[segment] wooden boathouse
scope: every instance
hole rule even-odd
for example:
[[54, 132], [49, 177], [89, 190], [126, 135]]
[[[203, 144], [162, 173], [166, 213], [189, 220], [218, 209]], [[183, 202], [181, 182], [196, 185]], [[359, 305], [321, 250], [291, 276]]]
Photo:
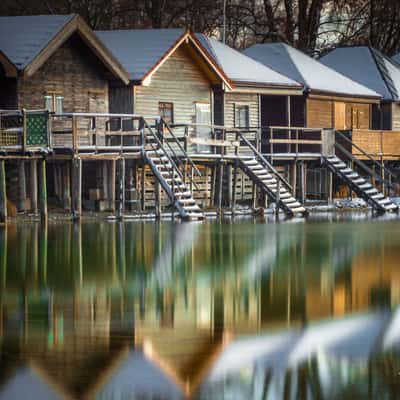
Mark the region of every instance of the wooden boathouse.
[[[3, 17], [0, 26], [1, 38], [10, 37], [17, 30], [13, 43], [0, 40], [2, 93], [0, 119], [0, 207], [2, 220], [16, 212], [37, 214], [47, 217], [47, 203], [56, 211], [69, 211], [78, 219], [83, 211], [108, 211], [123, 217], [126, 213], [145, 214], [150, 211], [160, 218], [165, 210], [173, 216], [176, 211], [182, 219], [204, 219], [204, 209], [210, 208], [221, 212], [224, 207], [235, 214], [239, 202], [254, 208], [273, 201], [287, 216], [304, 215], [308, 212], [302, 204], [307, 198], [307, 161], [324, 162], [332, 173], [343, 178], [352, 190], [381, 212], [397, 208], [373, 186], [375, 179], [384, 190], [384, 176], [372, 171], [374, 182], [368, 183], [369, 177], [360, 176], [335, 156], [336, 141], [332, 126], [263, 126], [266, 98], [274, 104], [283, 97], [285, 107], [275, 112], [291, 121], [294, 103], [308, 104], [310, 93], [301, 95], [306, 83], [281, 75], [243, 55], [236, 60], [251, 66], [251, 78], [240, 69], [236, 75], [232, 62], [236, 52], [211, 40], [180, 30], [130, 30], [93, 33], [78, 16]], [[343, 77], [365, 94], [356, 93], [353, 97], [370, 104], [378, 101], [375, 93]], [[296, 167], [299, 160], [303, 163], [299, 172]], [[329, 101], [334, 102], [336, 98], [331, 92]], [[284, 148], [279, 152], [273, 146]]]

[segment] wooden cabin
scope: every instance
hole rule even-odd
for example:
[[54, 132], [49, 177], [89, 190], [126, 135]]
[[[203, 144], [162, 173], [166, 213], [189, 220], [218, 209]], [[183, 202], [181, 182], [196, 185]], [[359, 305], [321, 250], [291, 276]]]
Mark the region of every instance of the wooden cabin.
[[[372, 104], [378, 104], [381, 96], [374, 91], [352, 80], [322, 64], [318, 61], [284, 43], [256, 44], [243, 51], [245, 54], [300, 83], [304, 84], [304, 96], [289, 103], [282, 98], [279, 103], [275, 99], [268, 97], [262, 97], [261, 117], [263, 126], [279, 125], [284, 126], [296, 126], [314, 128], [330, 128], [341, 129], [370, 128], [372, 123]], [[287, 113], [277, 111], [283, 109], [290, 109]]]
[[213, 87], [224, 87], [231, 88], [231, 83], [222, 70], [207, 53], [194, 35], [181, 29], [145, 29], [137, 30], [97, 31], [97, 35], [113, 53], [129, 73], [130, 77], [130, 87], [116, 85], [110, 89], [110, 112], [131, 113], [146, 116], [162, 116], [167, 123], [174, 124], [212, 123]]
[[2, 88], [0, 98], [0, 109], [46, 109], [52, 112], [108, 112], [108, 81], [117, 81], [127, 85], [129, 78], [128, 74], [78, 15], [50, 15], [48, 16], [32, 16], [0, 17], [0, 84]]
[[[215, 39], [199, 33], [197, 37], [234, 84], [233, 90], [222, 92], [214, 91], [214, 119], [216, 124], [223, 125], [230, 127], [246, 128], [250, 127], [257, 128], [261, 126], [261, 98], [264, 96], [272, 96], [271, 98], [278, 102], [281, 97], [288, 99], [292, 96], [297, 97], [302, 95], [303, 85], [297, 82], [235, 50]], [[287, 116], [279, 116], [282, 120]]]
[[[400, 66], [396, 61], [389, 58], [379, 51], [369, 46], [353, 46], [351, 47], [340, 47], [333, 50], [321, 58], [322, 63], [376, 92], [382, 96], [380, 103], [372, 105], [371, 123], [369, 127], [363, 126], [358, 130], [353, 132], [353, 141], [372, 155], [387, 160], [400, 158]], [[373, 129], [373, 133], [365, 129]]]

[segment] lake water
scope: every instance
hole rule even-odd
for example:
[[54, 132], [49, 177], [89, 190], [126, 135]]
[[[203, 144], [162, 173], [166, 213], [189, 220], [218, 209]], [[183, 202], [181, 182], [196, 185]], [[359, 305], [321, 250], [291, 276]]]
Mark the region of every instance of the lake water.
[[39, 223], [16, 223], [0, 230], [0, 399], [150, 399], [178, 399], [188, 397], [202, 399], [398, 399], [400, 393], [400, 219], [372, 219], [363, 214], [350, 213], [310, 218], [307, 222], [291, 221], [278, 224], [255, 220], [195, 223], [113, 222], [51, 222], [46, 226]]

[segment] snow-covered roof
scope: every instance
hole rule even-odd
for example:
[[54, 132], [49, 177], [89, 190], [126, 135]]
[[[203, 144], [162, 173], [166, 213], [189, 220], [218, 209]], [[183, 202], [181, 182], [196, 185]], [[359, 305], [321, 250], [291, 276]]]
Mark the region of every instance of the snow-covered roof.
[[354, 81], [298, 50], [284, 43], [270, 43], [266, 44], [256, 44], [243, 51], [245, 54], [293, 79], [303, 84], [305, 88], [311, 91], [343, 96], [360, 97], [377, 98], [381, 97], [378, 93]]
[[355, 46], [353, 47], [340, 47], [333, 50], [320, 59], [322, 63], [378, 93], [381, 94], [384, 100], [400, 101], [400, 67], [389, 58], [377, 50], [368, 46]]
[[277, 86], [303, 87], [300, 83], [276, 71], [271, 68], [260, 63], [213, 38], [208, 37], [203, 34], [195, 34], [201, 43], [224, 71], [229, 78], [236, 83], [247, 83]]
[[0, 17], [0, 51], [21, 71], [36, 58], [39, 54], [62, 29], [66, 24], [74, 18], [74, 15], [39, 15], [35, 16], [24, 16]]
[[184, 33], [184, 29], [135, 29], [132, 30], [95, 31], [96, 34], [120, 62], [129, 73], [131, 80], [141, 80], [146, 74], [180, 38]]

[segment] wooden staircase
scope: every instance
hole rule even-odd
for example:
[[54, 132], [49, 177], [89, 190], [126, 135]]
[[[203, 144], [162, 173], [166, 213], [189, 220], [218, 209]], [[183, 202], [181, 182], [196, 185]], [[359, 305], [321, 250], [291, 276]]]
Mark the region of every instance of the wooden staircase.
[[342, 159], [335, 155], [333, 155], [324, 157], [324, 161], [328, 168], [337, 176], [349, 186], [351, 190], [355, 192], [359, 197], [364, 199], [372, 208], [380, 212], [393, 212], [398, 210], [398, 206], [382, 193], [377, 190], [373, 185], [347, 165]]
[[286, 186], [282, 184], [272, 171], [271, 171], [254, 157], [250, 158], [245, 158], [239, 157], [238, 162], [240, 167], [265, 194], [272, 200], [277, 203], [280, 208], [289, 216], [293, 216], [297, 214], [305, 215], [306, 209], [301, 203], [297, 201], [286, 187]]
[[185, 185], [182, 174], [166, 155], [165, 150], [161, 149], [156, 150], [146, 151], [146, 160], [153, 172], [155, 176], [179, 213], [181, 218], [187, 220], [200, 220], [204, 218], [204, 215], [194, 199], [190, 189]]
[[279, 208], [283, 210], [287, 217], [292, 217], [296, 215], [304, 217], [308, 214], [307, 210], [292, 194], [292, 189], [290, 185], [252, 144], [241, 132], [236, 132], [242, 144], [245, 144], [253, 155], [249, 156], [237, 155], [237, 161], [238, 165], [243, 171], [270, 199], [276, 203]]
[[[186, 176], [186, 167], [189, 162], [199, 175], [199, 172], [178, 140], [170, 129], [168, 131], [170, 135], [169, 140], [162, 141], [162, 136], [168, 134], [163, 131], [163, 133], [155, 132], [151, 126], [144, 120], [142, 128], [145, 146], [144, 147], [144, 158], [152, 170], [154, 175], [178, 212], [182, 220], [200, 220], [204, 219], [204, 214], [196, 202], [193, 197], [192, 191], [187, 187], [185, 178], [189, 179], [192, 185], [197, 187], [191, 176]], [[176, 164], [183, 160], [187, 161], [182, 164], [183, 174]], [[174, 148], [174, 146], [180, 150], [179, 157]]]

